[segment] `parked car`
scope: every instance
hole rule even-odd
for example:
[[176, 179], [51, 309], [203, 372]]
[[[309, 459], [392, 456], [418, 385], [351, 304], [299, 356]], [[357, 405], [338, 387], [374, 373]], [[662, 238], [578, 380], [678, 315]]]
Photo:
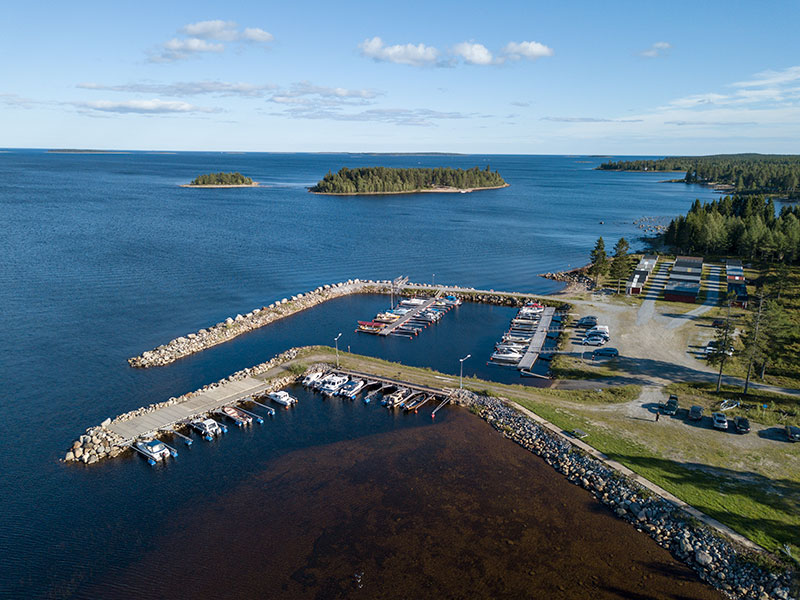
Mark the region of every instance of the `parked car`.
[[703, 416], [703, 407], [698, 405], [693, 405], [690, 409], [688, 415], [688, 420], [698, 421], [702, 420]]
[[678, 398], [676, 395], [670, 395], [668, 400], [666, 404], [662, 406], [661, 410], [662, 414], [669, 415], [675, 415], [679, 407]]
[[592, 315], [587, 315], [589, 316], [585, 316], [578, 320], [577, 325], [579, 327], [594, 327], [597, 323], [597, 317]]
[[619, 353], [618, 349], [613, 347], [607, 347], [603, 348], [599, 348], [593, 351], [593, 357], [618, 357]]
[[800, 441], [800, 427], [788, 425], [786, 425], [785, 430], [788, 441], [792, 442], [796, 442]]
[[723, 327], [725, 324], [725, 319], [717, 318], [719, 319], [714, 319], [712, 322], [712, 327], [716, 328], [719, 327]]
[[722, 430], [728, 430], [728, 423], [727, 418], [725, 414], [720, 412], [712, 413], [712, 424], [714, 428]]
[[734, 418], [734, 424], [735, 430], [739, 433], [745, 434], [751, 431], [749, 420], [746, 417], [738, 416]]
[[608, 342], [608, 338], [601, 336], [587, 336], [582, 343], [583, 345], [596, 346], [600, 346], [605, 344]]
[[587, 335], [600, 334], [610, 336], [609, 327], [604, 325], [596, 325], [589, 329], [584, 333]]
[[[705, 356], [709, 356], [716, 353], [717, 343], [713, 340], [709, 341], [705, 349]], [[728, 350], [724, 353], [728, 356], [732, 356], [734, 352], [733, 346], [730, 346]]]

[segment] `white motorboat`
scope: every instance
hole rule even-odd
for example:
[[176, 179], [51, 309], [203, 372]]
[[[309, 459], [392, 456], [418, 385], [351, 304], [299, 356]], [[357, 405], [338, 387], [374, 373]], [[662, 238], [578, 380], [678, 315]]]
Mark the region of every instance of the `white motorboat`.
[[190, 421], [189, 426], [207, 439], [210, 440], [222, 434], [222, 430], [217, 421], [210, 418], [197, 418]]
[[491, 355], [491, 360], [498, 362], [517, 363], [522, 359], [523, 355], [521, 352], [513, 350], [498, 350]]
[[304, 377], [302, 381], [302, 385], [308, 387], [313, 385], [317, 381], [323, 377], [323, 373], [319, 371], [314, 372], [310, 373]]
[[157, 439], [146, 441], [141, 440], [136, 442], [136, 448], [142, 453], [148, 457], [148, 459], [154, 462], [158, 462], [169, 457], [171, 453], [164, 443]]
[[346, 398], [354, 399], [358, 393], [365, 385], [365, 381], [358, 379], [352, 379], [341, 387], [337, 392], [339, 396], [348, 397]]
[[283, 390], [279, 390], [268, 394], [268, 398], [273, 401], [286, 407], [288, 407], [296, 403], [297, 399], [293, 397]]
[[349, 378], [347, 376], [334, 374], [328, 377], [326, 383], [320, 387], [320, 391], [327, 396], [332, 396], [336, 394], [340, 388], [346, 384]]

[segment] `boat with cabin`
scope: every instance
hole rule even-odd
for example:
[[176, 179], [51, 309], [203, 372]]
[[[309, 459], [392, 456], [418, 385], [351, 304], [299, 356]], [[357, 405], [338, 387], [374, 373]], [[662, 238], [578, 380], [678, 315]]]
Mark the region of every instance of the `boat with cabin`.
[[169, 457], [171, 453], [164, 443], [157, 439], [150, 440], [140, 440], [136, 442], [136, 448], [143, 454], [148, 457], [151, 461], [158, 462]]
[[271, 400], [288, 408], [290, 406], [296, 403], [297, 399], [290, 395], [286, 392], [282, 390], [268, 393], [267, 397]]

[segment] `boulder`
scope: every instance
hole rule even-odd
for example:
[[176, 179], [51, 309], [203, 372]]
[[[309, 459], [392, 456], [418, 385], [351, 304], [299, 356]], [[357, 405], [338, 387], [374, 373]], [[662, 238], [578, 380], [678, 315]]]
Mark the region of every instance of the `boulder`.
[[695, 559], [697, 563], [704, 567], [709, 566], [713, 561], [711, 555], [707, 552], [701, 549], [698, 549], [695, 554]]
[[106, 428], [111, 424], [111, 420], [110, 418], [106, 418], [106, 419], [102, 421], [101, 426], [102, 428]]
[[68, 451], [65, 456], [65, 458], [64, 460], [68, 462], [70, 461], [74, 461], [75, 459], [74, 453], [72, 451]]

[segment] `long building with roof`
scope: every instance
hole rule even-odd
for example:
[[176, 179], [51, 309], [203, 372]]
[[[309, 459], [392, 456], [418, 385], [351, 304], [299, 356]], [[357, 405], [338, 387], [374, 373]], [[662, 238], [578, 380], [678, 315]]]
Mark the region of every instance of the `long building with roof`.
[[691, 303], [695, 303], [700, 291], [700, 284], [702, 276], [703, 257], [678, 256], [675, 261], [671, 270], [669, 279], [664, 290], [664, 299], [668, 301], [674, 301]]

